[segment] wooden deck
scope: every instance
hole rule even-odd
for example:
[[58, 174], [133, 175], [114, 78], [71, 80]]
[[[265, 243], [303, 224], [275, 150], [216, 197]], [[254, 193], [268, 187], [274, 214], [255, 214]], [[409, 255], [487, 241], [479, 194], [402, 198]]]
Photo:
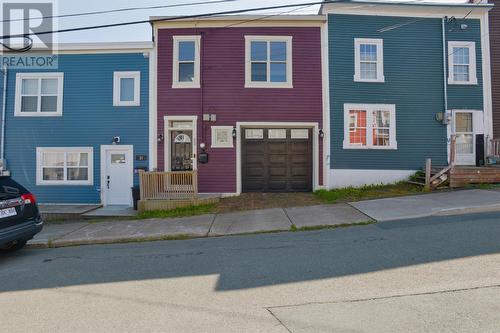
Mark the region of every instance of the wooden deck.
[[494, 166], [483, 167], [463, 166], [454, 166], [450, 171], [450, 177], [449, 181], [450, 187], [454, 188], [463, 187], [469, 184], [495, 184], [500, 183], [500, 167]]

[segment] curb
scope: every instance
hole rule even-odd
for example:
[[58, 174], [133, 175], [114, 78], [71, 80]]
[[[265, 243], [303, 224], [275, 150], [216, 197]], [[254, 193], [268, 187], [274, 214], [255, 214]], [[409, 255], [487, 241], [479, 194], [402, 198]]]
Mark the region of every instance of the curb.
[[92, 240], [85, 240], [81, 239], [71, 240], [50, 240], [45, 243], [38, 243], [32, 244], [28, 243], [25, 248], [30, 249], [41, 249], [58, 248], [78, 246], [114, 244], [137, 243], [143, 242], [166, 241], [183, 240], [209, 238], [215, 238], [237, 236], [243, 236], [256, 235], [291, 232], [290, 233], [300, 232], [317, 231], [342, 228], [371, 225], [377, 223], [373, 219], [369, 222], [356, 222], [344, 224], [332, 225], [326, 225], [311, 227], [306, 227], [298, 229], [292, 227], [286, 230], [281, 229], [257, 231], [248, 233], [207, 235], [191, 235], [187, 234], [169, 235], [161, 235], [145, 237], [130, 237], [108, 238], [104, 238]]

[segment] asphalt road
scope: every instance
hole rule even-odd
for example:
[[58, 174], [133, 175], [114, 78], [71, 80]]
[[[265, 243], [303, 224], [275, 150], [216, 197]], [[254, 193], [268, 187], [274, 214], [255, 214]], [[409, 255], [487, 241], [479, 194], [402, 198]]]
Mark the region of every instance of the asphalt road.
[[438, 217], [416, 220], [386, 222], [381, 224], [320, 231], [239, 236], [189, 240], [21, 251], [15, 254], [0, 256], [0, 331], [9, 332], [390, 332], [500, 332], [500, 212], [453, 217]]

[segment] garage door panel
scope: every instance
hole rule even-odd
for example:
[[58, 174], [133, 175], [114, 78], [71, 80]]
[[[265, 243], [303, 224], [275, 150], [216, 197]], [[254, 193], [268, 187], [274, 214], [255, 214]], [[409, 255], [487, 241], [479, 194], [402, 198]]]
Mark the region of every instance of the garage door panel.
[[246, 169], [246, 176], [249, 177], [255, 177], [264, 178], [265, 170], [264, 168], [260, 167], [250, 167]]
[[290, 149], [292, 153], [297, 153], [299, 154], [308, 153], [309, 149], [309, 142], [307, 141], [303, 141], [305, 142], [291, 142], [290, 145]]
[[272, 167], [270, 168], [269, 169], [269, 176], [271, 177], [275, 177], [279, 176], [282, 177], [286, 177], [287, 173], [287, 169], [284, 167]]
[[263, 145], [261, 141], [248, 141], [246, 142], [245, 143], [245, 149], [248, 155], [249, 154], [264, 154], [265, 152], [265, 147], [263, 147]]
[[308, 164], [311, 157], [310, 155], [302, 154], [294, 154], [290, 155], [290, 162], [294, 164]]
[[291, 188], [290, 189], [291, 191], [295, 191], [299, 192], [302, 191], [310, 191], [310, 186], [308, 182], [306, 181], [297, 181], [291, 180], [293, 181], [290, 181]]
[[278, 153], [287, 154], [287, 146], [286, 142], [281, 142], [283, 143], [277, 142], [269, 142], [268, 145], [268, 153]]
[[280, 191], [280, 192], [288, 190], [287, 189], [287, 181], [286, 179], [280, 180], [273, 180], [271, 179], [268, 184], [269, 186], [269, 190], [272, 191]]
[[279, 139], [274, 135], [270, 139], [268, 129], [263, 129], [262, 135], [262, 139], [245, 139], [244, 134], [242, 137], [242, 186], [244, 192], [265, 192], [308, 191], [312, 191], [312, 142], [311, 135], [304, 134], [302, 129], [302, 137], [292, 138], [291, 129], [286, 129], [286, 139], [282, 139], [284, 128]]
[[291, 176], [294, 177], [307, 177], [309, 173], [309, 169], [306, 167], [292, 167], [291, 170]]
[[287, 161], [287, 155], [280, 155], [270, 154], [269, 157], [269, 163], [272, 164], [279, 164], [286, 165]]
[[265, 181], [261, 179], [251, 179], [250, 181], [245, 184], [245, 191], [247, 192], [251, 192], [256, 191], [261, 192], [266, 190], [266, 181]]

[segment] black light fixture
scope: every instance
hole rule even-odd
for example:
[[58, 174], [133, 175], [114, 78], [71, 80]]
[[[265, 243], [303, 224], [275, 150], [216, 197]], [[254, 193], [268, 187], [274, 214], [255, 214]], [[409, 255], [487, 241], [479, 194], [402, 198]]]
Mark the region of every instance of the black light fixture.
[[159, 134], [157, 138], [157, 140], [160, 144], [164, 139], [164, 135], [163, 134]]
[[232, 133], [232, 137], [235, 138], [237, 137], [237, 131], [236, 127], [233, 127]]
[[324, 133], [323, 129], [320, 129], [319, 132], [319, 136], [320, 138], [324, 138]]

